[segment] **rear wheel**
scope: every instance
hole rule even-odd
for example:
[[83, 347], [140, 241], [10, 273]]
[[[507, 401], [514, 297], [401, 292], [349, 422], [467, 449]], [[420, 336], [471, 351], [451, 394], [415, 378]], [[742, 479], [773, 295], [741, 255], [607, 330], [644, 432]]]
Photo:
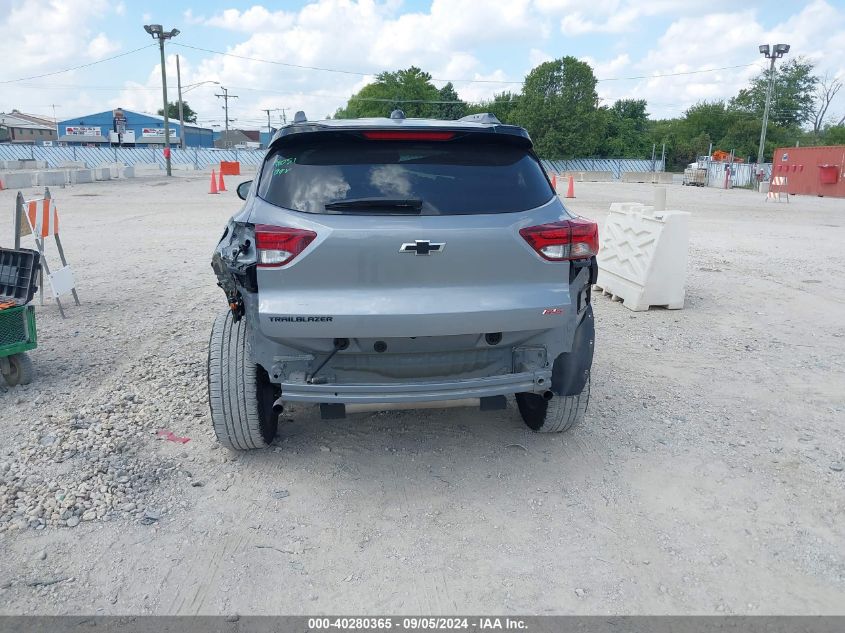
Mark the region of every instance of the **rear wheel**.
[[270, 382], [267, 372], [252, 360], [251, 339], [246, 318], [234, 322], [231, 311], [219, 314], [213, 325], [209, 346], [208, 363], [208, 392], [213, 428], [219, 442], [233, 450], [244, 450], [264, 448], [273, 441], [277, 431], [278, 415], [271, 410], [276, 396], [276, 387]]
[[26, 353], [14, 354], [8, 357], [9, 368], [8, 372], [2, 375], [9, 386], [26, 385], [30, 383], [34, 376], [34, 372], [31, 360]]
[[554, 433], [566, 431], [583, 419], [588, 404], [590, 391], [590, 381], [588, 377], [581, 393], [569, 396], [556, 396], [549, 400], [545, 400], [541, 395], [530, 393], [516, 393], [516, 400], [521, 415], [526, 425], [536, 432], [549, 432]]

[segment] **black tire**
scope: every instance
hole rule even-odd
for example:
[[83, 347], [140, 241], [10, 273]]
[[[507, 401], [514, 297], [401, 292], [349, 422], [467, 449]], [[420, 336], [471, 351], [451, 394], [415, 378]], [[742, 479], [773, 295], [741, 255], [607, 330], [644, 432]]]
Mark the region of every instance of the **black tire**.
[[7, 357], [10, 365], [9, 373], [4, 375], [4, 379], [9, 386], [27, 385], [31, 383], [34, 377], [34, 371], [31, 360], [26, 353], [18, 353]]
[[567, 431], [582, 420], [585, 414], [589, 400], [590, 390], [590, 381], [589, 376], [580, 394], [569, 396], [556, 396], [549, 400], [545, 400], [541, 395], [530, 393], [516, 393], [516, 399], [519, 410], [525, 424], [535, 432], [542, 432], [557, 433]]
[[211, 333], [208, 357], [208, 394], [213, 428], [219, 442], [232, 450], [245, 450], [265, 448], [274, 440], [278, 425], [278, 415], [271, 410], [278, 389], [270, 382], [267, 372], [252, 360], [251, 340], [247, 320], [243, 318], [237, 322], [233, 320], [231, 311], [227, 310], [216, 318]]

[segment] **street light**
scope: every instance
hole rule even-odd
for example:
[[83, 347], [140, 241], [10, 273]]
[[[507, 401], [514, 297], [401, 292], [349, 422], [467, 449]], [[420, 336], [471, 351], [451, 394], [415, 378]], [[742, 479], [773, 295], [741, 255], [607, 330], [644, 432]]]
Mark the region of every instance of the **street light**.
[[757, 161], [758, 165], [762, 165], [764, 157], [764, 149], [770, 106], [774, 83], [774, 74], [775, 60], [780, 58], [790, 50], [790, 44], [776, 44], [772, 49], [769, 44], [759, 45], [758, 51], [767, 58], [771, 60], [764, 112], [760, 141], [758, 152]]
[[181, 83], [180, 62], [179, 55], [176, 56], [177, 64], [178, 106], [180, 130], [180, 146], [183, 150], [186, 147], [185, 140], [186, 135], [185, 131], [184, 116], [184, 110], [183, 93], [186, 93], [195, 88], [205, 84], [215, 84], [219, 85], [220, 82], [211, 80], [202, 81], [186, 86], [184, 92]]
[[[166, 171], [168, 177], [172, 175], [171, 167], [169, 126], [166, 75], [164, 44], [166, 39], [170, 39], [179, 35], [180, 31], [175, 28], [169, 31], [164, 31], [162, 25], [158, 24], [144, 25], [145, 31], [158, 41], [160, 50], [162, 79], [163, 99], [164, 131], [165, 138], [164, 143], [165, 148], [164, 152], [166, 164]], [[183, 130], [180, 134], [184, 134]]]

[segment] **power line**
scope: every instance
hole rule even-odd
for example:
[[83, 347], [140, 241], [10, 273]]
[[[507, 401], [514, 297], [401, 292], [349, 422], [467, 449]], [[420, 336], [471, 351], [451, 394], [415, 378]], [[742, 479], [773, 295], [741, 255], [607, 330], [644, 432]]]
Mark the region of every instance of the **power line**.
[[156, 44], [146, 45], [139, 48], [96, 61], [61, 70], [20, 78], [0, 81], [0, 84], [6, 84], [52, 76], [85, 68], [106, 62], [132, 54], [153, 46]]
[[[366, 77], [371, 76], [376, 76], [378, 73], [353, 71], [349, 70], [296, 64], [290, 63], [251, 57], [194, 46], [182, 43], [176, 45], [191, 49], [209, 53], [246, 60], [306, 70], [311, 70]], [[502, 80], [468, 79], [446, 79], [432, 78], [432, 81], [455, 82], [480, 83], [521, 84], [524, 81]]]
[[759, 63], [747, 64], [730, 66], [708, 69], [671, 73], [646, 75], [627, 77], [609, 78], [597, 79], [597, 82], [599, 82], [633, 80], [680, 76], [704, 73], [755, 66], [759, 67]]
[[[209, 53], [246, 60], [306, 70], [312, 70], [358, 76], [375, 76], [380, 73], [354, 71], [343, 69], [303, 65], [252, 57], [189, 45], [182, 43], [174, 43], [174, 45]], [[604, 78], [597, 79], [597, 82], [633, 80], [690, 75], [755, 66], [759, 66], [757, 62], [753, 63], [690, 71], [624, 77]], [[523, 84], [525, 81], [481, 79], [461, 79], [432, 78], [432, 81], [462, 83]]]

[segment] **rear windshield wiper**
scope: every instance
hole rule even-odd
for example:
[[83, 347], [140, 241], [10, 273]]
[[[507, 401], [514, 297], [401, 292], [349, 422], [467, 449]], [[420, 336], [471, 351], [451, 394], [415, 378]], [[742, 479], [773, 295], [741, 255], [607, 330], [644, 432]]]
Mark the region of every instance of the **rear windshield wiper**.
[[366, 211], [390, 213], [419, 214], [422, 208], [423, 202], [421, 199], [398, 199], [376, 198], [361, 198], [353, 199], [339, 200], [325, 204], [325, 210], [348, 211]]

